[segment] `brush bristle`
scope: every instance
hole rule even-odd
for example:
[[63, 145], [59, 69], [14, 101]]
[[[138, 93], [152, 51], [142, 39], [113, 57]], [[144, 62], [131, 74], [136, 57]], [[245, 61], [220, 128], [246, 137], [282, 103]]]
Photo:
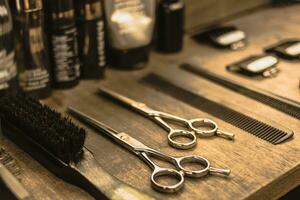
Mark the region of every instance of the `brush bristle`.
[[64, 117], [59, 113], [49, 107], [38, 102], [38, 101], [23, 95], [19, 95], [15, 96], [7, 96], [0, 99], [0, 113], [4, 114], [4, 119], [8, 121], [46, 149], [50, 152], [58, 157], [65, 162], [75, 161], [81, 153], [84, 143], [86, 137], [86, 133], [84, 129], [78, 127], [72, 123], [70, 119]]

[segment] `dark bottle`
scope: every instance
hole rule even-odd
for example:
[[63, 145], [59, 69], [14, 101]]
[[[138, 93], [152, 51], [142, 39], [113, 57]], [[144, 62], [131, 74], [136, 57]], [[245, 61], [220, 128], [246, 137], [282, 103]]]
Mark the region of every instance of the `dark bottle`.
[[107, 35], [108, 56], [109, 64], [113, 67], [121, 69], [136, 69], [143, 68], [147, 63], [149, 58], [150, 48], [149, 48], [152, 42], [155, 19], [156, 0], [104, 0], [105, 15]]
[[44, 35], [43, 29], [44, 25], [43, 20], [43, 6], [41, 0], [13, 0], [15, 1], [10, 1], [13, 12], [15, 40], [15, 46], [17, 58], [17, 63], [19, 74], [19, 83], [22, 90], [27, 94], [35, 98], [45, 98], [49, 96], [51, 92], [48, 53], [46, 47], [46, 41]]
[[184, 14], [185, 6], [183, 0], [163, 0], [158, 4], [157, 23], [157, 50], [164, 53], [175, 53], [181, 51], [183, 47], [184, 25]]
[[104, 30], [104, 23], [101, 0], [83, 0], [79, 1], [75, 1], [76, 21], [78, 32], [79, 56], [81, 63], [81, 77], [84, 79], [96, 79], [104, 77], [104, 73], [106, 65], [105, 45]]
[[50, 49], [50, 54], [52, 67], [53, 79], [53, 83], [54, 87], [63, 89], [64, 88], [70, 88], [75, 86], [79, 83], [80, 73], [80, 67], [78, 54], [77, 31], [75, 23], [75, 13], [73, 0], [44, 0], [45, 10], [46, 12], [45, 17], [47, 25], [46, 30], [46, 35], [47, 33]]
[[17, 84], [17, 69], [15, 61], [15, 54], [13, 37], [12, 33], [13, 29], [13, 25], [11, 13], [9, 7], [7, 0], [0, 0], [0, 96], [1, 96], [7, 93], [13, 93], [17, 92], [18, 87]]

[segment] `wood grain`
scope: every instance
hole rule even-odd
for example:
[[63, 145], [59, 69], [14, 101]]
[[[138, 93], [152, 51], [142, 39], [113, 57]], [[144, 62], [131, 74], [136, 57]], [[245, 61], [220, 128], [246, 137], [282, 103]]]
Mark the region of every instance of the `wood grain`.
[[205, 27], [209, 25], [219, 23], [226, 18], [235, 16], [249, 10], [260, 7], [260, 6], [270, 4], [270, 0], [252, 0], [250, 1], [232, 0], [185, 0], [186, 6], [186, 29], [190, 32], [202, 27]]
[[[249, 36], [249, 45], [246, 50], [235, 52], [215, 49], [204, 45], [200, 45], [187, 37], [185, 41], [185, 48], [182, 53], [173, 55], [151, 54], [151, 61], [146, 69], [139, 71], [126, 71], [108, 70], [106, 81], [82, 81], [79, 86], [71, 90], [60, 90], [54, 91], [52, 97], [43, 101], [63, 113], [68, 105], [79, 109], [120, 131], [124, 131], [149, 146], [169, 154], [179, 156], [191, 154], [202, 155], [211, 161], [212, 166], [229, 168], [233, 171], [229, 178], [210, 176], [200, 179], [187, 179], [183, 190], [173, 195], [167, 195], [156, 192], [150, 186], [149, 177], [151, 170], [145, 163], [129, 152], [119, 146], [108, 138], [88, 128], [88, 137], [85, 145], [91, 150], [102, 167], [110, 174], [136, 188], [159, 199], [180, 199], [184, 200], [195, 199], [276, 199], [300, 183], [300, 122], [276, 110], [179, 69], [176, 64], [188, 61], [208, 68], [221, 75], [247, 85], [251, 85], [300, 101], [300, 93], [298, 88], [300, 73], [300, 64], [283, 61], [279, 65], [281, 72], [278, 77], [272, 79], [258, 80], [249, 79], [226, 72], [224, 66], [252, 54], [262, 53], [262, 48], [283, 38], [296, 37], [300, 35], [299, 23], [300, 19], [300, 6], [280, 8], [273, 8], [230, 22], [237, 25], [247, 32]], [[136, 82], [149, 72], [156, 72], [198, 93], [209, 96], [225, 103], [245, 113], [250, 110], [256, 116], [261, 115], [290, 128], [295, 132], [294, 139], [276, 146], [272, 145], [203, 112]], [[217, 137], [199, 139], [197, 147], [191, 150], [181, 151], [170, 148], [167, 142], [166, 132], [151, 121], [122, 106], [96, 95], [97, 87], [104, 85], [130, 97], [148, 104], [154, 108], [188, 118], [201, 117], [208, 117], [216, 121], [222, 130], [228, 131], [236, 134], [236, 140], [232, 142]], [[84, 191], [55, 177], [38, 163], [8, 140], [4, 138], [0, 142], [16, 159], [22, 169], [22, 182], [29, 191], [38, 199], [60, 200], [67, 199], [94, 199]]]

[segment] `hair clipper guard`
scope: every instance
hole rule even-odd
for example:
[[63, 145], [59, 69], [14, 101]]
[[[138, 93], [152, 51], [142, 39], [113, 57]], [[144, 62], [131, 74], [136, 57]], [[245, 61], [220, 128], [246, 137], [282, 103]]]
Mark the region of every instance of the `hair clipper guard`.
[[194, 37], [196, 40], [205, 42], [209, 42], [215, 46], [221, 48], [228, 48], [233, 50], [237, 50], [245, 48], [247, 44], [246, 41], [247, 37], [245, 32], [236, 28], [235, 26], [226, 26], [222, 27], [217, 27], [204, 32], [196, 35]]
[[249, 76], [261, 76], [267, 78], [273, 77], [277, 75], [279, 72], [279, 68], [278, 70], [277, 65], [279, 62], [277, 58], [273, 56], [269, 55], [254, 55], [256, 56], [251, 56], [244, 59], [238, 62], [231, 64], [226, 67], [227, 70], [232, 72], [239, 73]]
[[265, 48], [265, 52], [274, 54], [279, 57], [284, 59], [291, 60], [299, 60], [300, 58], [300, 40], [298, 39], [287, 39], [289, 40], [284, 40], [280, 41], [275, 44], [274, 44], [269, 47]]

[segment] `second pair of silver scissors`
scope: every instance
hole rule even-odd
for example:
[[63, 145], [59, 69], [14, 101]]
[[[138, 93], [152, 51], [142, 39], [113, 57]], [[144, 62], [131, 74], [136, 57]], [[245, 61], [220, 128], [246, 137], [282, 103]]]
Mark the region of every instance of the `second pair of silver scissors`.
[[[68, 111], [71, 115], [90, 126], [93, 127], [100, 132], [105, 134], [111, 138], [116, 142], [132, 152], [145, 161], [153, 170], [150, 178], [152, 187], [160, 192], [173, 193], [181, 189], [184, 183], [184, 177], [200, 178], [211, 173], [215, 173], [227, 176], [231, 173], [229, 169], [220, 169], [214, 168], [210, 166], [210, 162], [206, 159], [200, 156], [190, 156], [178, 157], [170, 156], [158, 151], [151, 148], [147, 146], [123, 132], [118, 132], [104, 124], [77, 110], [69, 107]], [[163, 161], [169, 162], [174, 165], [176, 169], [168, 168], [164, 168], [160, 167], [154, 163], [151, 159], [151, 157], [155, 157]], [[161, 180], [163, 178], [174, 178], [178, 181], [174, 184], [162, 183], [157, 180]], [[200, 168], [197, 170], [191, 170], [186, 167], [183, 167], [189, 164], [196, 164]]]
[[[162, 112], [155, 110], [149, 107], [145, 104], [131, 99], [108, 89], [104, 88], [100, 88], [100, 92], [101, 92], [110, 97], [128, 106], [138, 112], [154, 120], [165, 129], [169, 132], [168, 137], [168, 141], [171, 146], [178, 149], [189, 149], [193, 147], [197, 144], [197, 136], [207, 137], [215, 135], [228, 139], [233, 140], [234, 138], [234, 134], [226, 132], [220, 131], [217, 124], [213, 121], [209, 119], [204, 118], [200, 118], [188, 120], [174, 115]], [[190, 130], [183, 130], [173, 129], [165, 120], [173, 121], [184, 126]], [[181, 142], [175, 140], [180, 137], [188, 138], [187, 142]]]

